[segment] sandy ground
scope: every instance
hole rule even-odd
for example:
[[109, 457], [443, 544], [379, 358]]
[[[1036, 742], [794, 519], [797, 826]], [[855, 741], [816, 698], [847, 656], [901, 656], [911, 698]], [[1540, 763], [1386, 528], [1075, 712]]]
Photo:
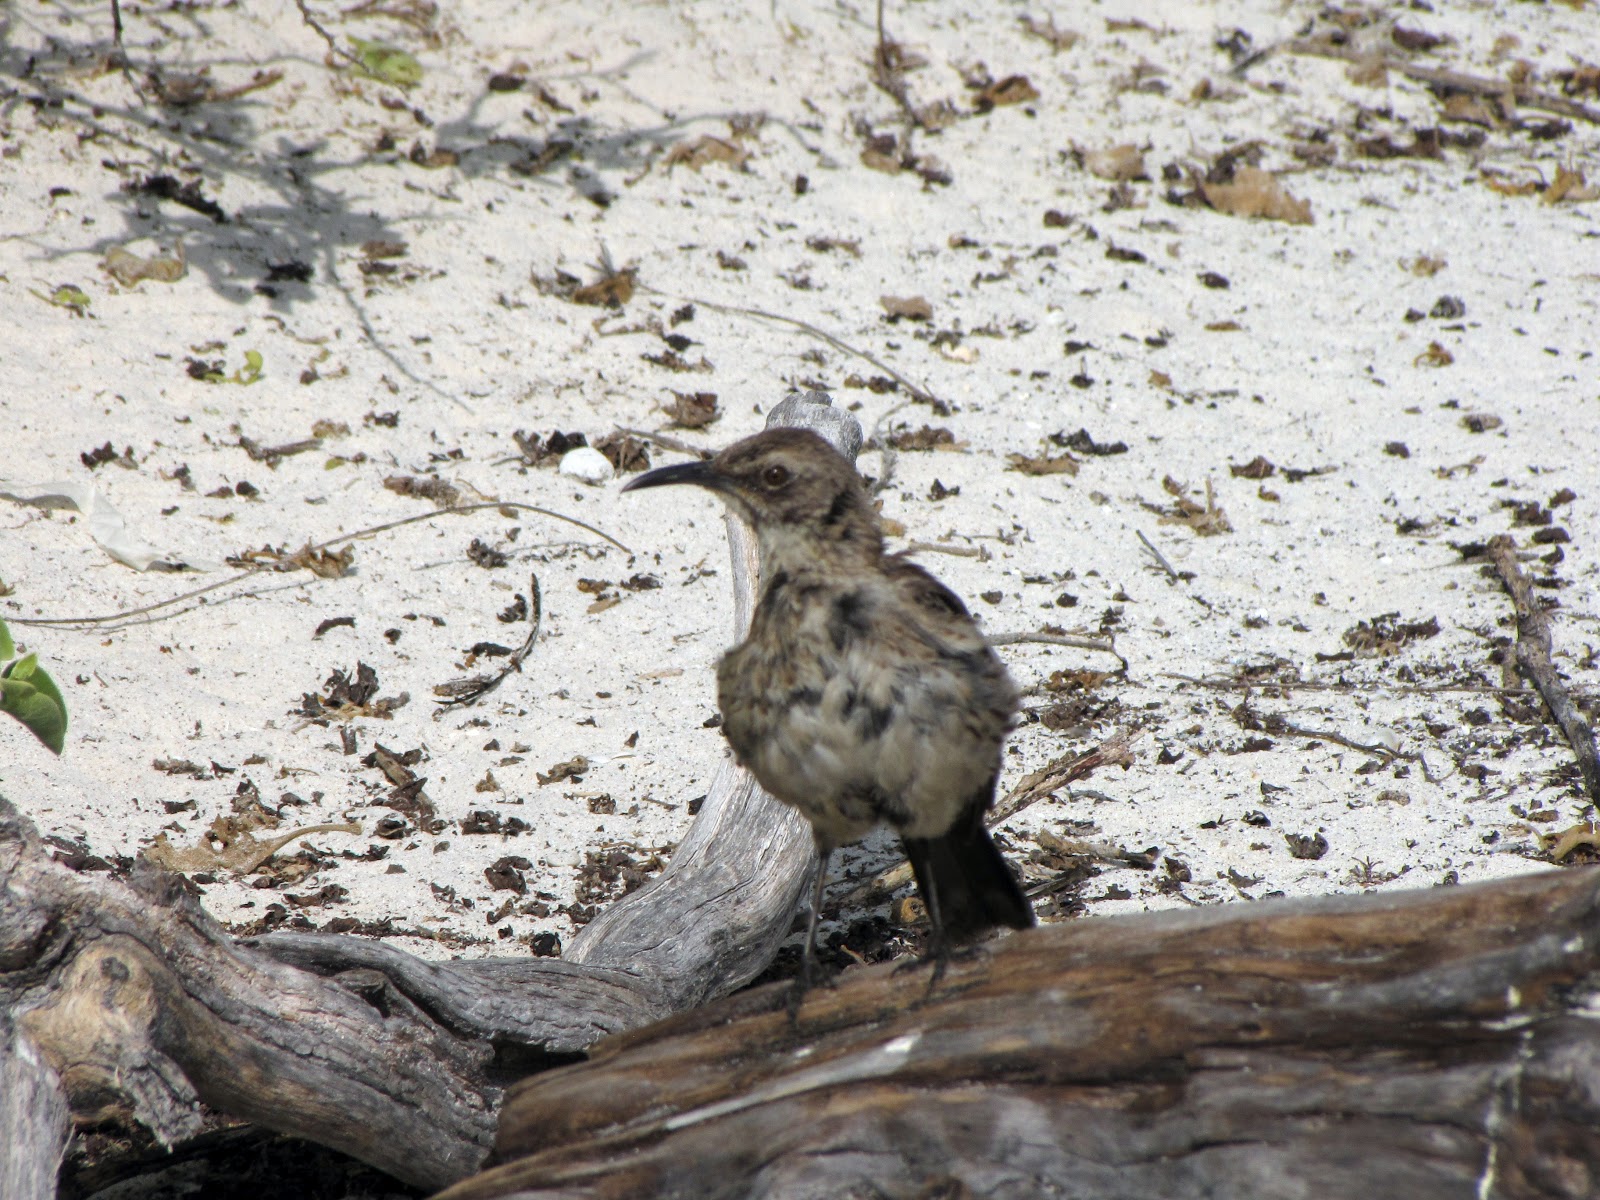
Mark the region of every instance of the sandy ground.
[[[670, 851], [725, 744], [714, 725], [713, 663], [731, 637], [726, 558], [714, 500], [580, 482], [511, 436], [648, 430], [712, 448], [752, 432], [790, 386], [827, 386], [879, 440], [860, 460], [900, 533], [998, 635], [1052, 631], [1113, 637], [1121, 656], [1025, 642], [1002, 650], [1029, 698], [1001, 786], [1124, 729], [1140, 731], [1134, 764], [1032, 806], [1004, 828], [1047, 917], [1490, 878], [1549, 862], [1543, 837], [1590, 817], [1563, 738], [1526, 697], [1500, 693], [1512, 608], [1473, 550], [1509, 530], [1554, 612], [1558, 665], [1592, 713], [1600, 686], [1600, 588], [1590, 544], [1599, 510], [1600, 124], [1466, 91], [1447, 103], [1401, 65], [1507, 79], [1575, 105], [1600, 106], [1600, 31], [1593, 5], [1472, 3], [1331, 8], [1298, 2], [891, 5], [894, 70], [876, 87], [870, 6], [487, 2], [438, 10], [417, 0], [313, 11], [342, 52], [358, 38], [408, 51], [422, 77], [411, 86], [360, 74], [290, 5], [125, 7], [127, 72], [111, 68], [105, 5], [41, 4], [0, 8], [0, 480], [11, 497], [78, 491], [122, 515], [121, 543], [72, 510], [0, 501], [0, 613], [62, 682], [74, 725], [60, 760], [0, 722], [0, 789], [82, 862], [117, 867], [156, 839], [231, 927], [371, 929], [427, 955], [545, 952]], [[240, 556], [282, 553], [434, 510], [427, 493], [530, 504], [585, 521], [623, 545], [535, 512], [440, 515], [359, 540], [343, 577], [264, 572], [145, 615], [118, 616], [233, 577]], [[474, 708], [440, 708], [435, 686], [495, 668], [527, 635], [531, 575], [543, 593], [542, 631], [522, 670]], [[343, 821], [256, 865], [242, 840]], [[368, 757], [379, 742], [425, 780], [423, 799]], [[1077, 856], [1083, 842], [1159, 854], [1128, 864]], [[377, 687], [331, 696], [328, 679], [373, 670]], [[1254, 185], [1291, 220], [1241, 215]], [[852, 873], [892, 861], [879, 843], [851, 859]], [[1297, 38], [1341, 47], [1356, 63], [1304, 52]], [[713, 424], [690, 426], [705, 392], [716, 396]]]

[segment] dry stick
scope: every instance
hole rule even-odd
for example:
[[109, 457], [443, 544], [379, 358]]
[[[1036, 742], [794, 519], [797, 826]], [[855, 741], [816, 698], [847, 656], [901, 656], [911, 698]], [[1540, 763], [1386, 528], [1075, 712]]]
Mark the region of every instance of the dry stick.
[[1515, 544], [1510, 535], [1498, 535], [1488, 542], [1488, 555], [1515, 608], [1517, 623], [1516, 661], [1519, 668], [1535, 685], [1571, 745], [1577, 759], [1587, 795], [1591, 802], [1600, 804], [1600, 765], [1593, 732], [1557, 675], [1551, 660], [1552, 637], [1548, 617], [1532, 595], [1531, 584], [1516, 559]]
[[1058, 645], [1112, 654], [1118, 658], [1124, 672], [1128, 669], [1127, 660], [1116, 650], [1112, 641], [1108, 639], [1099, 639], [1078, 635], [1037, 632], [1016, 632], [995, 635], [985, 638], [991, 646], [1011, 645], [1024, 643]]
[[627, 427], [618, 427], [618, 432], [647, 440], [664, 448], [705, 460], [713, 456], [713, 452], [705, 448], [695, 446], [688, 442], [670, 435]]
[[992, 827], [1012, 818], [1039, 800], [1103, 767], [1116, 765], [1129, 766], [1133, 762], [1131, 745], [1145, 735], [1143, 730], [1125, 728], [1094, 749], [1080, 754], [1061, 756], [1025, 777], [995, 807], [985, 820]]
[[904, 553], [911, 554], [923, 552], [943, 554], [953, 556], [976, 558], [980, 560], [987, 560], [987, 551], [984, 547], [952, 546], [935, 543], [918, 541], [909, 543], [904, 548]]
[[522, 645], [510, 655], [504, 667], [496, 673], [446, 683], [435, 687], [434, 691], [443, 707], [471, 705], [497, 689], [510, 674], [520, 672], [523, 663], [531, 652], [541, 632], [543, 606], [541, 588], [536, 574], [530, 573], [530, 596], [529, 631]]
[[1142, 531], [1136, 531], [1138, 538], [1148, 552], [1173, 581], [1181, 581], [1180, 576], [1158, 549]]
[[871, 486], [870, 491], [874, 495], [884, 491], [891, 485], [898, 462], [898, 451], [888, 434], [889, 425], [893, 417], [910, 405], [912, 401], [905, 401], [890, 408], [875, 421], [868, 445], [878, 450], [880, 457], [880, 477]]
[[[605, 532], [583, 521], [542, 507], [509, 501], [493, 501], [447, 507], [351, 532], [305, 548], [298, 555], [305, 556], [347, 542], [369, 537], [399, 527], [430, 520], [440, 515], [463, 514], [486, 509], [505, 509], [539, 514], [572, 524], [607, 541], [625, 553], [632, 554], [631, 549]], [[281, 573], [277, 564], [262, 564], [239, 572], [233, 576], [149, 605], [101, 616], [62, 618], [7, 618], [13, 625], [61, 627], [101, 624], [149, 614], [233, 585], [255, 575], [267, 572]]]
[[1270, 688], [1375, 695], [1420, 695], [1449, 694], [1525, 696], [1536, 694], [1534, 688], [1496, 686], [1487, 684], [1371, 686], [1340, 682], [1265, 679], [1247, 680], [1210, 677], [1195, 677], [1173, 672], [1162, 672], [1158, 677], [1169, 678], [1194, 686], [1223, 691], [1266, 689]]
[[[1039, 800], [1078, 780], [1085, 778], [1101, 767], [1132, 764], [1131, 744], [1143, 736], [1143, 730], [1122, 730], [1094, 749], [1080, 754], [1071, 754], [1060, 757], [1022, 779], [985, 817], [985, 824], [993, 828], [1012, 818]], [[908, 862], [903, 862], [882, 871], [856, 886], [833, 906], [837, 910], [874, 901], [893, 892], [911, 881], [913, 873]]]
[[[1579, 119], [1600, 124], [1600, 111], [1578, 103], [1511, 80], [1469, 75], [1449, 70], [1427, 67], [1382, 57], [1373, 62], [1432, 88], [1498, 97], [1509, 95], [1523, 107]], [[1368, 58], [1352, 48], [1336, 46], [1324, 41], [1291, 41], [1286, 47], [1291, 53], [1352, 62], [1365, 62]]]
[[1419, 752], [1408, 752], [1397, 750], [1381, 743], [1362, 743], [1335, 731], [1314, 729], [1298, 725], [1278, 717], [1271, 717], [1262, 723], [1261, 728], [1265, 732], [1279, 736], [1288, 735], [1326, 741], [1391, 761], [1396, 759], [1417, 763], [1429, 783], [1437, 784], [1449, 777], [1435, 774], [1424, 755]]
[[[857, 349], [814, 325], [801, 319], [768, 311], [740, 306], [719, 304], [690, 296], [679, 296], [679, 298], [714, 311], [734, 315], [741, 315], [783, 323], [799, 329], [819, 338], [843, 353], [862, 359], [900, 384], [914, 399], [943, 408], [947, 407], [944, 401], [930, 391], [915, 384], [903, 375], [866, 351]], [[641, 284], [638, 289], [659, 296], [675, 295]]]
[[331, 52], [338, 57], [353, 65], [360, 66], [362, 62], [357, 56], [342, 48], [333, 36], [311, 12], [305, 0], [294, 0], [304, 22], [326, 42]]

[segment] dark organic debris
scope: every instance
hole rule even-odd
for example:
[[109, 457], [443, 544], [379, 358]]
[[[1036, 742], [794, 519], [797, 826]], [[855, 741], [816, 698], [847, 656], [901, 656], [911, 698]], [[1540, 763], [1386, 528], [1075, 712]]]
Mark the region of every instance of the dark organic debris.
[[716, 393], [704, 391], [692, 393], [673, 391], [673, 402], [667, 409], [671, 424], [679, 428], [698, 429], [710, 425], [722, 417]]
[[1327, 839], [1320, 833], [1305, 835], [1286, 833], [1284, 835], [1291, 857], [1303, 860], [1316, 860], [1321, 858], [1327, 853], [1329, 846]]
[[617, 843], [604, 846], [599, 851], [586, 851], [584, 864], [578, 869], [576, 896], [578, 905], [600, 907], [634, 891], [665, 866], [661, 849], [646, 849], [630, 843]]
[[889, 439], [889, 444], [895, 449], [905, 451], [930, 451], [944, 448], [955, 449], [959, 446], [953, 433], [947, 428], [923, 425], [919, 430], [902, 429], [892, 434]]
[[388, 476], [384, 481], [384, 487], [398, 495], [430, 500], [443, 508], [457, 504], [461, 497], [460, 490], [453, 484], [434, 476], [422, 477], [406, 475]]
[[513, 439], [526, 462], [530, 465], [536, 466], [552, 461], [557, 461], [570, 450], [586, 446], [589, 442], [582, 432], [569, 432], [553, 431], [543, 440], [535, 433], [528, 433], [520, 430], [513, 433]]
[[203, 195], [199, 179], [182, 184], [171, 174], [158, 173], [150, 175], [129, 186], [134, 192], [172, 201], [209, 217], [217, 223], [225, 223], [229, 220], [221, 206]]
[[1050, 441], [1055, 444], [1084, 455], [1093, 456], [1110, 456], [1129, 452], [1127, 444], [1121, 441], [1102, 443], [1096, 442], [1086, 429], [1081, 429], [1073, 433], [1060, 433], [1050, 435]]
[[518, 855], [508, 855], [500, 858], [484, 870], [484, 874], [492, 890], [508, 890], [520, 895], [527, 893], [527, 882], [523, 872], [531, 868], [533, 864], [528, 858]]
[[1398, 652], [1411, 642], [1434, 637], [1441, 631], [1436, 617], [1418, 621], [1401, 621], [1399, 613], [1386, 613], [1373, 618], [1369, 621], [1361, 621], [1343, 635], [1342, 640], [1345, 645], [1362, 654], [1387, 656]]

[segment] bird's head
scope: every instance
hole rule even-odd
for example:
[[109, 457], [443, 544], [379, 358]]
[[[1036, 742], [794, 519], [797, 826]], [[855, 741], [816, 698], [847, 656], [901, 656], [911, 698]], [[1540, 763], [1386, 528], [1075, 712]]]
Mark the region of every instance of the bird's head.
[[817, 434], [803, 429], [779, 427], [736, 442], [709, 460], [669, 466], [649, 471], [626, 484], [624, 491], [681, 483], [694, 484], [718, 493], [750, 523], [759, 536], [803, 531], [828, 540], [881, 545], [876, 516], [854, 465]]

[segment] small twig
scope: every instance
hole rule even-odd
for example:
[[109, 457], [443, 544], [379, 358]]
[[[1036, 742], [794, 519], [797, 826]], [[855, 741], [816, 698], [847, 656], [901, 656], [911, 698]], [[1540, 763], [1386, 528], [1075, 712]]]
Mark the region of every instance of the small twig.
[[505, 666], [494, 675], [481, 675], [471, 679], [454, 681], [435, 687], [434, 692], [441, 697], [440, 704], [445, 707], [475, 704], [480, 699], [496, 690], [510, 674], [520, 672], [523, 663], [531, 652], [540, 634], [542, 621], [542, 592], [536, 574], [530, 573], [530, 594], [529, 631], [522, 645], [510, 655]]
[[681, 439], [666, 434], [625, 427], [619, 427], [617, 432], [647, 440], [666, 449], [686, 454], [704, 460], [713, 457], [713, 452], [702, 447], [695, 446]]
[[876, 420], [866, 445], [877, 448], [880, 456], [881, 476], [871, 485], [871, 491], [875, 495], [884, 491], [890, 486], [898, 464], [898, 451], [889, 437], [889, 425], [893, 417], [908, 407], [913, 402], [905, 401], [891, 407]]
[[1511, 536], [1501, 534], [1489, 540], [1488, 556], [1514, 606], [1517, 623], [1516, 661], [1520, 670], [1536, 687], [1573, 749], [1583, 778], [1585, 790], [1590, 801], [1600, 804], [1600, 765], [1593, 731], [1557, 675], [1551, 660], [1552, 639], [1549, 619], [1532, 594], [1531, 584], [1516, 559], [1515, 544]]
[[1132, 765], [1131, 745], [1144, 736], [1144, 730], [1123, 729], [1092, 750], [1079, 754], [1069, 754], [1056, 759], [1025, 777], [987, 814], [986, 823], [993, 828], [1014, 817], [1036, 802], [1104, 767]]
[[989, 556], [986, 547], [957, 546], [935, 543], [918, 541], [907, 544], [903, 552], [909, 554], [924, 552], [944, 554], [954, 556], [975, 558], [986, 562]]
[[295, 0], [296, 6], [304, 22], [325, 41], [333, 54], [350, 64], [360, 66], [360, 58], [342, 47], [334, 37], [311, 12], [305, 0]]
[[[1510, 80], [1476, 76], [1439, 68], [1433, 68], [1386, 58], [1373, 59], [1374, 64], [1434, 89], [1497, 97], [1509, 96], [1523, 107], [1600, 124], [1600, 110]], [[1322, 40], [1303, 40], [1289, 43], [1286, 48], [1292, 53], [1351, 62], [1366, 62], [1367, 58], [1351, 47], [1337, 46]]]
[[[680, 298], [716, 312], [746, 316], [783, 323], [804, 331], [824, 341], [842, 353], [854, 356], [868, 363], [900, 384], [916, 400], [933, 405], [940, 412], [948, 411], [948, 405], [933, 393], [915, 384], [902, 374], [867, 352], [856, 348], [810, 323], [801, 319], [768, 311], [740, 306], [719, 304], [694, 297], [684, 296]], [[662, 296], [673, 295], [640, 283], [639, 290]]]
[[1181, 578], [1155, 545], [1140, 531], [1136, 531], [1138, 537], [1146, 550], [1156, 561], [1172, 581], [1179, 582]]
[[1251, 68], [1281, 49], [1281, 45], [1275, 44], [1262, 47], [1241, 59], [1230, 68], [1230, 75], [1235, 78], [1242, 79]]
[[1422, 753], [1401, 751], [1382, 743], [1362, 743], [1335, 731], [1309, 728], [1295, 724], [1279, 714], [1261, 714], [1251, 709], [1248, 695], [1232, 715], [1241, 728], [1251, 731], [1262, 732], [1275, 736], [1295, 736], [1330, 742], [1367, 754], [1382, 757], [1386, 763], [1396, 759], [1419, 764], [1429, 783], [1437, 784], [1448, 776], [1436, 776]]
[[1169, 678], [1193, 686], [1222, 691], [1273, 689], [1319, 691], [1369, 695], [1413, 695], [1458, 694], [1500, 696], [1531, 696], [1537, 694], [1534, 688], [1511, 687], [1483, 684], [1381, 686], [1308, 680], [1254, 679], [1237, 679], [1212, 677], [1196, 677], [1174, 672], [1161, 672], [1160, 677]]
[[[633, 553], [627, 546], [595, 527], [578, 519], [537, 506], [508, 501], [492, 501], [443, 508], [351, 532], [306, 548], [300, 553], [303, 558], [343, 543], [365, 538], [400, 527], [429, 520], [442, 515], [461, 514], [490, 509], [530, 512], [570, 523], [601, 538], [626, 553]], [[276, 564], [262, 564], [239, 572], [227, 578], [152, 604], [112, 614], [88, 617], [54, 618], [9, 617], [10, 624], [55, 627], [90, 626], [147, 615], [234, 585], [249, 577], [278, 569]]]
[[1332, 730], [1322, 730], [1303, 727], [1283, 719], [1274, 719], [1267, 731], [1280, 735], [1291, 735], [1329, 742], [1388, 760], [1398, 759], [1419, 764], [1430, 783], [1439, 783], [1441, 778], [1434, 776], [1424, 756], [1419, 752], [1400, 751], [1381, 743], [1362, 743]]
[[254, 461], [275, 465], [278, 460], [318, 449], [322, 444], [322, 439], [316, 437], [274, 446], [264, 446], [247, 436], [241, 435], [238, 444], [248, 455]]
[[1119, 659], [1121, 673], [1126, 673], [1129, 668], [1128, 661], [1118, 652], [1110, 639], [1098, 639], [1080, 635], [1060, 634], [1027, 631], [992, 635], [986, 639], [991, 646], [998, 646], [1028, 643], [1034, 644], [1060, 645], [1111, 654]]

